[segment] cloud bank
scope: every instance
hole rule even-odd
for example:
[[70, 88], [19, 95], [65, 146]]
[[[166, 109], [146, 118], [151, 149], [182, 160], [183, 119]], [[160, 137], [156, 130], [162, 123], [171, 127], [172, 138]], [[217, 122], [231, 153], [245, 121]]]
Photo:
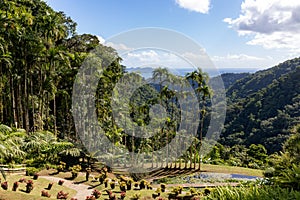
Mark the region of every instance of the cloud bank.
[[287, 49], [292, 52], [300, 52], [300, 0], [245, 0], [241, 6], [241, 13], [239, 17], [234, 19], [232, 18], [228, 18], [224, 19], [224, 22], [228, 23], [230, 27], [235, 29], [242, 36], [248, 36], [246, 35], [253, 37], [246, 44], [253, 45], [258, 45], [262, 46], [267, 49]]

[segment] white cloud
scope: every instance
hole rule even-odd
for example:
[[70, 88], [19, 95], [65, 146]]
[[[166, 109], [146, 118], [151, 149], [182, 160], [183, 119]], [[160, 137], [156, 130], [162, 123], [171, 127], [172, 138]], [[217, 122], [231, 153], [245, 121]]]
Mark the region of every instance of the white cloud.
[[210, 0], [176, 0], [176, 3], [181, 7], [188, 10], [197, 12], [201, 13], [206, 14], [209, 12], [210, 6]]
[[148, 49], [150, 50], [138, 50], [131, 52], [128, 53], [121, 58], [123, 59], [122, 64], [123, 64], [130, 68], [144, 67], [148, 67], [152, 65], [156, 66], [161, 66], [171, 68], [180, 68], [191, 67], [186, 61], [179, 57], [171, 53], [160, 50], [154, 50]]
[[105, 39], [102, 37], [98, 35], [97, 36], [97, 37], [100, 43], [103, 44], [105, 43]]
[[239, 17], [235, 19], [229, 18], [224, 19], [224, 22], [228, 23], [230, 27], [231, 27], [237, 30], [239, 34], [243, 36], [249, 35], [254, 37], [246, 44], [253, 45], [259, 45], [265, 48], [270, 49], [287, 49], [292, 52], [300, 52], [300, 5], [300, 0], [246, 0], [241, 4], [241, 13]]
[[118, 51], [122, 52], [123, 51], [129, 51], [133, 49], [134, 48], [131, 48], [129, 47], [124, 44], [120, 43], [121, 44], [116, 44], [111, 42], [107, 42], [106, 44], [105, 42], [105, 45], [113, 48]]

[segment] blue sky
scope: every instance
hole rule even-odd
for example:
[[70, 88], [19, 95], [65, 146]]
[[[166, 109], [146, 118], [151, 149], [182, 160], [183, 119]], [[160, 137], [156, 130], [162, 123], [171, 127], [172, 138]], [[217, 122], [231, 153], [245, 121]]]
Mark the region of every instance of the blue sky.
[[300, 13], [300, 3], [295, 0], [232, 0], [228, 1], [224, 0], [88, 0], [84, 1], [68, 0], [47, 0], [47, 3], [55, 10], [64, 12], [78, 23], [77, 29], [79, 34], [86, 33], [94, 34], [106, 39], [125, 31], [137, 28], [146, 27], [158, 27], [165, 28], [177, 31], [191, 38], [204, 48], [209, 57], [218, 68], [252, 68], [261, 69], [273, 66], [285, 60], [298, 56], [300, 48]]

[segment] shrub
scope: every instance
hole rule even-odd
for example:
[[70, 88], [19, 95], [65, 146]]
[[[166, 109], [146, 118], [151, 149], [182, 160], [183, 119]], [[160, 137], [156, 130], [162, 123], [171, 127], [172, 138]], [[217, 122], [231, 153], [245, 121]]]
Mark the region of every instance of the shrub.
[[141, 180], [139, 185], [140, 187], [140, 189], [145, 189], [146, 187], [147, 181], [143, 179], [144, 180]]
[[139, 200], [141, 196], [141, 194], [140, 193], [137, 193], [133, 194], [134, 195], [130, 198], [133, 200]]
[[120, 177], [121, 182], [127, 182], [127, 181], [129, 178], [122, 175]]
[[66, 168], [66, 163], [65, 163], [61, 161], [60, 163], [61, 164], [57, 166], [58, 173], [59, 172], [63, 172]]
[[195, 188], [190, 188], [190, 193], [193, 195], [195, 195], [197, 192]]
[[147, 189], [150, 190], [152, 190], [153, 189], [150, 183], [147, 184]]
[[127, 190], [131, 190], [132, 186], [133, 181], [134, 182], [132, 178], [129, 178], [129, 180], [128, 178], [126, 182]]
[[174, 188], [173, 188], [172, 192], [176, 194], [177, 195], [182, 193], [182, 188], [183, 190], [182, 186], [178, 186]]
[[31, 167], [27, 167], [26, 170], [26, 176], [35, 176], [33, 175], [39, 171], [37, 168]]
[[139, 185], [139, 183], [138, 182], [134, 182], [134, 186], [136, 189]]
[[63, 180], [59, 180], [58, 183], [58, 185], [63, 185], [64, 181]]
[[96, 190], [93, 190], [92, 194], [96, 199], [100, 198], [101, 194], [101, 192], [100, 191], [95, 189]]
[[33, 178], [35, 180], [37, 180], [39, 175], [38, 173], [34, 173]]
[[110, 185], [111, 189], [114, 189], [115, 187], [115, 182], [113, 181], [109, 183], [111, 184]]
[[126, 183], [125, 182], [121, 182], [120, 185], [120, 191], [126, 191]]
[[29, 193], [33, 190], [33, 181], [32, 180], [28, 180], [26, 186], [26, 192]]
[[50, 184], [49, 182], [47, 189], [50, 190], [51, 190], [52, 187], [54, 183], [52, 181]]
[[41, 192], [41, 196], [50, 198], [51, 195], [46, 191], [44, 190], [42, 191]]
[[204, 195], [206, 196], [210, 194], [212, 190], [208, 188], [205, 188], [204, 191]]
[[107, 192], [109, 196], [109, 200], [116, 200], [117, 199], [115, 195], [116, 194], [111, 193], [113, 192], [109, 190]]
[[164, 192], [165, 192], [166, 186], [167, 185], [162, 183], [160, 186], [161, 187], [161, 191]]
[[95, 200], [97, 199], [93, 196], [87, 196], [85, 200]]
[[268, 167], [263, 173], [264, 176], [268, 178], [273, 177], [275, 173], [275, 169], [272, 167]]
[[250, 187], [242, 187], [244, 186], [238, 187], [218, 187], [212, 191], [210, 195], [205, 198], [206, 199], [224, 199], [228, 200], [243, 199], [248, 200], [252, 199], [256, 199], [271, 200], [276, 199], [280, 200], [293, 199], [300, 199], [300, 193], [299, 191], [291, 190], [287, 188], [282, 188], [278, 186], [270, 186], [262, 185], [264, 186], [254, 185], [250, 185]]
[[126, 192], [124, 191], [122, 191], [120, 195], [121, 199], [123, 200], [126, 196]]
[[[109, 178], [105, 178], [104, 180], [104, 184], [107, 189], [108, 185], [108, 184], [110, 180]], [[101, 182], [100, 181], [100, 183], [101, 183]]]
[[63, 191], [59, 191], [57, 194], [57, 199], [67, 199], [68, 197], [68, 193], [64, 193]]
[[162, 192], [161, 189], [162, 188], [157, 188], [156, 191], [156, 193], [160, 194]]
[[7, 181], [2, 183], [1, 182], [1, 187], [5, 190], [9, 189], [8, 188], [8, 184]]
[[71, 170], [72, 176], [73, 179], [77, 177], [79, 172], [80, 172], [82, 168], [81, 167], [80, 165], [75, 165], [69, 168], [70, 172]]
[[19, 182], [14, 182], [13, 186], [12, 191], [16, 191], [19, 185]]

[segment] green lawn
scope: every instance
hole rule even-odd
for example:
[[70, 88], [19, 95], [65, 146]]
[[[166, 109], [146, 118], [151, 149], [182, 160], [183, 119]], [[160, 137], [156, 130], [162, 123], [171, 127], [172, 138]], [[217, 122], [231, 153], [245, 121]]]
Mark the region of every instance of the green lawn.
[[[1, 188], [0, 191], [0, 199], [3, 200], [32, 200], [49, 199], [45, 197], [41, 197], [41, 191], [46, 189], [50, 182], [49, 180], [38, 178], [38, 180], [33, 180], [34, 184], [33, 185], [34, 187], [30, 194], [29, 194], [25, 192], [26, 188], [26, 183], [20, 183], [17, 191], [16, 192], [12, 191], [12, 187], [14, 182], [18, 181], [20, 178], [24, 178], [27, 180], [31, 179], [32, 181], [32, 177], [30, 177], [19, 175], [7, 175], [8, 188], [7, 192]], [[50, 199], [55, 199], [58, 192], [62, 190], [65, 192], [69, 193], [69, 199], [75, 195], [77, 191], [68, 188], [64, 186], [61, 186], [56, 183], [55, 182], [51, 190], [46, 190], [51, 195]], [[2, 177], [2, 182], [4, 182], [3, 178]]]
[[218, 165], [202, 164], [201, 167], [201, 171], [211, 172], [220, 173], [237, 174], [252, 176], [256, 176], [261, 177], [263, 176], [263, 170], [254, 169], [239, 167], [232, 166]]
[[[0, 187], [0, 200], [34, 200], [49, 199], [45, 197], [41, 197], [41, 191], [45, 189], [51, 181], [41, 178], [37, 179], [39, 180], [34, 180], [34, 187], [33, 191], [28, 195], [25, 191], [26, 187], [26, 183], [20, 183], [18, 190], [15, 192], [12, 191], [12, 187], [13, 183], [17, 181], [21, 178], [25, 178], [26, 180], [33, 179], [30, 177], [19, 175], [7, 175], [7, 180], [9, 185], [7, 192]], [[251, 169], [247, 168], [228, 166], [215, 165], [203, 164], [201, 167], [201, 171], [220, 173], [239, 174], [247, 175], [252, 176], [262, 176], [262, 170]], [[103, 184], [101, 186], [98, 181], [93, 181], [91, 177], [88, 182], [85, 182], [85, 178], [84, 173], [81, 173], [73, 182], [80, 182], [91, 186], [95, 189], [102, 191], [102, 195], [100, 199], [108, 199], [108, 195], [106, 194], [105, 189], [109, 189], [111, 187], [105, 188]], [[69, 199], [75, 195], [77, 191], [68, 188], [64, 186], [60, 186], [55, 182], [52, 188], [49, 192], [51, 195], [51, 199], [55, 199], [58, 192], [62, 190], [69, 193]], [[155, 190], [131, 190], [127, 191], [125, 199], [129, 199], [135, 194], [139, 193], [143, 197], [152, 197], [152, 194], [155, 193]], [[63, 178], [69, 178], [72, 174], [68, 172], [66, 173], [60, 173], [53, 176]], [[115, 189], [111, 191], [118, 197], [120, 196], [120, 190], [118, 184]], [[44, 171], [41, 175], [47, 175], [52, 173], [55, 171]], [[167, 193], [162, 193], [161, 196], [165, 198], [167, 197]], [[169, 192], [172, 188], [168, 188]], [[110, 176], [114, 176], [111, 173]], [[2, 182], [4, 181], [2, 177]]]

